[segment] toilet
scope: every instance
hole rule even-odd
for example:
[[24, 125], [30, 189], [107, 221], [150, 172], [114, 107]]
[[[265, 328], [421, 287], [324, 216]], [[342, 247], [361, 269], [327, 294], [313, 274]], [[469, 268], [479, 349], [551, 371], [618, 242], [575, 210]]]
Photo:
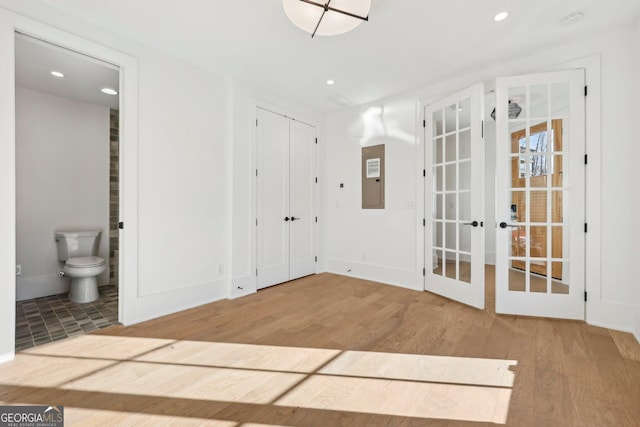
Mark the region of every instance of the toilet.
[[105, 271], [105, 262], [103, 258], [97, 256], [101, 231], [95, 231], [55, 231], [55, 238], [58, 256], [58, 260], [65, 262], [63, 270], [65, 276], [71, 278], [71, 286], [69, 296], [70, 300], [77, 303], [87, 303], [97, 300], [99, 295], [96, 277]]

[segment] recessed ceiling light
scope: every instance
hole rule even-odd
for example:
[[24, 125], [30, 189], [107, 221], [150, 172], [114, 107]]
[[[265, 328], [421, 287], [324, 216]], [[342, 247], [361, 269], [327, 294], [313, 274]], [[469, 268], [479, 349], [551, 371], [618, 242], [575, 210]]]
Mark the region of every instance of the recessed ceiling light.
[[509, 15], [510, 14], [506, 11], [504, 11], [497, 13], [494, 17], [494, 21], [498, 22], [501, 21], [505, 20]]
[[567, 26], [576, 24], [584, 19], [584, 14], [580, 12], [575, 12], [577, 13], [572, 13], [568, 15], [561, 20], [561, 24]]
[[326, 81], [327, 85], [334, 85], [335, 83], [335, 81], [330, 79], [331, 80], [328, 80]]
[[63, 73], [59, 71], [52, 70], [50, 73], [52, 76], [59, 78], [63, 78], [65, 77], [64, 73]]
[[111, 88], [105, 87], [106, 88], [102, 88], [101, 91], [102, 92], [109, 95], [117, 95], [118, 93], [117, 91]]

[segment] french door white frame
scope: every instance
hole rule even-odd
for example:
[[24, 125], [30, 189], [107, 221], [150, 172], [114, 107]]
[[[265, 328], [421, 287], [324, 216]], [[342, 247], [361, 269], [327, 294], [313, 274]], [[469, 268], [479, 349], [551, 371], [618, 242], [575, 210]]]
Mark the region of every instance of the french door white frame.
[[[424, 223], [424, 290], [429, 291], [478, 308], [484, 309], [484, 228], [485, 222], [484, 213], [484, 85], [478, 84], [472, 87], [447, 96], [424, 107], [424, 146], [425, 150], [424, 189], [424, 204], [425, 210]], [[462, 278], [462, 266], [469, 264], [469, 277]], [[440, 244], [435, 244], [436, 236], [440, 236]], [[440, 265], [435, 268], [436, 256]], [[440, 127], [436, 122], [436, 117], [440, 118]], [[434, 233], [434, 227], [439, 229], [439, 233]], [[434, 149], [434, 141], [440, 150]], [[440, 157], [435, 158], [434, 151]], [[456, 270], [450, 272], [451, 266]]]
[[[602, 220], [601, 204], [602, 196], [602, 165], [600, 160], [602, 152], [601, 97], [601, 55], [595, 54], [575, 60], [546, 67], [544, 71], [579, 69], [585, 70], [585, 84], [588, 88], [588, 95], [585, 101], [585, 135], [586, 151], [590, 159], [586, 172], [585, 209], [586, 221], [589, 225], [589, 231], [586, 236], [585, 261], [585, 292], [589, 295], [585, 306], [585, 320], [589, 324], [623, 330], [629, 328], [633, 321], [634, 312], [628, 306], [608, 302], [602, 298], [601, 264]], [[416, 260], [415, 289], [424, 289], [425, 245], [423, 219], [426, 213], [422, 212], [416, 216], [415, 228], [417, 237], [416, 242]], [[425, 142], [424, 134], [421, 130], [417, 135], [416, 166], [416, 206], [424, 206], [425, 180], [423, 175]], [[416, 103], [416, 128], [422, 128], [424, 119], [424, 107], [440, 97], [432, 96]], [[527, 70], [536, 70], [539, 64], [530, 63], [529, 68], [505, 67], [496, 77], [502, 76], [526, 74]], [[490, 227], [497, 227], [494, 215], [488, 214], [486, 226], [490, 233]], [[492, 88], [492, 79], [487, 78], [487, 88]], [[455, 92], [455, 86], [449, 85], [450, 92]], [[487, 204], [494, 205], [494, 200], [488, 200]]]
[[[585, 144], [584, 69], [499, 78], [497, 82], [496, 99], [496, 221], [496, 230], [496, 313], [577, 319], [584, 320], [584, 257], [585, 237], [583, 229], [585, 222], [584, 204], [585, 190]], [[528, 136], [530, 127], [541, 121], [527, 114], [531, 101], [529, 87], [546, 87], [549, 92], [555, 84], [569, 83], [569, 113], [553, 113], [551, 94], [546, 95], [544, 123], [550, 125], [553, 117], [562, 117], [569, 122], [562, 138], [569, 141], [562, 149], [561, 159], [565, 165], [561, 187], [553, 187], [549, 177], [548, 186], [541, 189], [546, 192], [562, 190], [562, 200], [570, 209], [563, 208], [561, 223], [553, 223], [549, 215], [544, 226], [549, 230], [563, 224], [562, 230], [567, 230], [563, 238], [563, 245], [571, 249], [568, 254], [566, 249], [562, 251], [563, 277], [568, 277], [568, 294], [553, 293], [552, 278], [545, 276], [543, 280], [547, 283], [546, 292], [534, 291], [529, 289], [529, 280], [532, 276], [528, 267], [531, 263], [528, 249], [523, 259], [525, 266], [525, 290], [515, 290], [510, 288], [512, 255], [508, 253], [512, 243], [509, 212], [511, 202], [512, 172], [512, 146], [507, 107], [510, 100], [509, 88], [525, 89], [526, 99], [522, 118], [517, 121], [524, 125]], [[552, 259], [550, 234], [547, 230], [545, 245], [547, 259]], [[528, 217], [517, 224], [529, 231], [531, 222]], [[525, 236], [525, 247], [529, 248], [532, 237], [526, 231]], [[529, 188], [521, 192], [528, 198]], [[547, 210], [552, 208], [547, 200]], [[537, 229], [542, 225], [535, 222]], [[542, 155], [545, 159], [551, 155]], [[530, 208], [527, 202], [525, 209]], [[553, 261], [559, 263], [560, 258]], [[533, 190], [542, 190], [538, 187]]]

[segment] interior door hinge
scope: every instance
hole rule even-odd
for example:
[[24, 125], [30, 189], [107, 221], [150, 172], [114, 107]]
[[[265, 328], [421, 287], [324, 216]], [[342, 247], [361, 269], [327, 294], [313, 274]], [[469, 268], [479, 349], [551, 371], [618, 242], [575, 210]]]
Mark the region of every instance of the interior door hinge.
[[426, 276], [426, 268], [423, 268], [423, 276]]
[[584, 293], [584, 301], [587, 302], [588, 300], [588, 295], [586, 290]]
[[587, 165], [588, 163], [588, 156], [586, 153], [584, 156], [584, 164]]
[[315, 181], [316, 185], [318, 183], [318, 179], [316, 176]]
[[427, 219], [423, 218], [423, 227], [426, 227], [426, 220]]
[[256, 119], [256, 127], [258, 127], [258, 119]]
[[258, 269], [256, 269], [256, 276], [258, 276]]
[[588, 225], [586, 222], [584, 225], [584, 232], [587, 233], [588, 231]]
[[426, 120], [423, 120], [423, 128], [426, 128]]
[[256, 226], [258, 226], [258, 219], [256, 219]]
[[318, 222], [318, 218], [316, 215], [315, 220], [316, 224]]
[[124, 222], [119, 222], [118, 224], [118, 228], [120, 229], [124, 229]]
[[319, 261], [318, 260], [318, 258], [316, 255], [315, 257], [315, 262]]
[[426, 169], [423, 169], [423, 177], [426, 177]]
[[484, 138], [484, 120], [482, 120], [481, 123], [481, 137]]
[[584, 87], [584, 96], [586, 97], [588, 94], [588, 87], [586, 84]]
[[315, 138], [315, 144], [318, 144], [318, 138]]
[[256, 177], [258, 177], [258, 169], [256, 169]]

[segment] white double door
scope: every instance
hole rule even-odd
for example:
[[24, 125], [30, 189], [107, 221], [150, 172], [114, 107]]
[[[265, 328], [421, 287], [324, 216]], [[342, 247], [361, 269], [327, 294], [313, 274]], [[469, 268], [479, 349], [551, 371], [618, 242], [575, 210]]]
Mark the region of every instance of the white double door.
[[257, 288], [260, 289], [315, 273], [316, 249], [315, 189], [316, 185], [315, 164], [315, 151], [316, 131], [315, 127], [257, 107]]

